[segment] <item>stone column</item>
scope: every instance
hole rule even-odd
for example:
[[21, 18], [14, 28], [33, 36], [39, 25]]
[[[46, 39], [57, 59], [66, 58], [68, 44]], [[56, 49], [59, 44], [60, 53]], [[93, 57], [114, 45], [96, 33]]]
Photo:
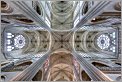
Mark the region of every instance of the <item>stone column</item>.
[[97, 4], [88, 10], [88, 11], [84, 16], [77, 24], [72, 30], [75, 31], [79, 28], [83, 28], [81, 27], [90, 19], [95, 18], [93, 17], [97, 16], [102, 13], [102, 11], [105, 7], [109, 5], [111, 1], [99, 1], [101, 2], [97, 2], [99, 3]]
[[74, 64], [74, 61], [73, 64], [73, 68], [74, 74], [75, 76], [77, 81], [81, 81], [80, 76], [78, 73], [78, 72]]
[[49, 72], [50, 68], [50, 64], [44, 74], [43, 81], [47, 81], [47, 79]]
[[75, 66], [73, 64], [73, 70], [76, 77], [77, 82], [78, 81], [81, 81], [79, 76], [80, 76], [77, 71]]
[[47, 52], [47, 53], [42, 56], [42, 57], [32, 64], [27, 68], [23, 71], [19, 73], [16, 77], [12, 78], [11, 81], [31, 81], [32, 79], [40, 69], [44, 62], [49, 56], [50, 52]]
[[10, 62], [12, 63], [9, 63], [1, 67], [1, 71], [5, 71], [11, 69], [13, 66], [14, 68], [14, 62]]
[[49, 31], [51, 31], [51, 29], [45, 22], [41, 16], [39, 16], [39, 14], [29, 5], [28, 4], [26, 1], [12, 1], [12, 3], [16, 5], [19, 9], [21, 9], [22, 12], [28, 17], [32, 19], [36, 22], [42, 27], [40, 28], [43, 28]]
[[76, 52], [74, 51], [73, 50], [73, 55], [79, 62], [81, 66], [84, 70], [89, 76], [93, 81], [112, 81], [112, 79], [111, 79], [98, 69], [94, 66], [91, 64], [80, 55]]

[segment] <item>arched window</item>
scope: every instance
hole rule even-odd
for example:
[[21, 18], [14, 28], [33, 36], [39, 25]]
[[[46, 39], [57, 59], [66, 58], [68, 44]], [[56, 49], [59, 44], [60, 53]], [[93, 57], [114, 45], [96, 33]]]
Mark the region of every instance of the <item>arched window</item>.
[[6, 47], [7, 51], [11, 51], [15, 48], [11, 45], [12, 43], [12, 41], [11, 41], [14, 36], [13, 34], [8, 32], [7, 34], [6, 32], [6, 41], [7, 49]]
[[7, 51], [11, 51], [15, 48], [13, 46], [7, 46]]
[[11, 33], [7, 33], [7, 38], [11, 38], [15, 36]]
[[6, 77], [7, 76], [3, 75], [1, 77], [1, 81], [5, 81]]

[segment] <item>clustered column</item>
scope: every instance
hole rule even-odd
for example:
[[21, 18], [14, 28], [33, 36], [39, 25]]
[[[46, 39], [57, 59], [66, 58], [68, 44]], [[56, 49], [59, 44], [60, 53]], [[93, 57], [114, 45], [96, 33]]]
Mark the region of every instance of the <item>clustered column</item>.
[[93, 81], [113, 81], [111, 79], [98, 69], [94, 66], [85, 60], [82, 56], [77, 53], [78, 52], [73, 51], [73, 55], [79, 62], [81, 66], [81, 68], [82, 66], [84, 70], [89, 76]]
[[40, 69], [44, 62], [49, 56], [50, 52], [48, 52], [45, 54], [38, 60], [34, 63], [30, 65], [30, 66], [20, 73], [15, 77], [10, 80], [12, 81], [31, 81], [32, 79], [35, 75]]

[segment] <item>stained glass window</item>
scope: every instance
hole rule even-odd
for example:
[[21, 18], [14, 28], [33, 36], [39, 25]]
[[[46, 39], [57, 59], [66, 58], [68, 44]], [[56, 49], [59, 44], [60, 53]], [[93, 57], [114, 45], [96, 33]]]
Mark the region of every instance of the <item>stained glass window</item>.
[[11, 33], [7, 33], [7, 38], [11, 38], [15, 36]]
[[115, 38], [115, 32], [114, 32], [109, 35], [114, 38]]
[[108, 48], [110, 44], [110, 39], [108, 35], [103, 34], [99, 36], [97, 40], [97, 45], [102, 49]]
[[13, 51], [11, 50], [15, 48], [11, 46], [7, 46], [7, 51]]
[[11, 45], [11, 40], [9, 38], [7, 41], [8, 46], [10, 43]]
[[114, 53], [115, 51], [115, 47], [114, 46], [109, 49], [112, 50]]
[[23, 48], [25, 45], [25, 40], [24, 36], [20, 35], [19, 35], [15, 37], [14, 42], [15, 47], [19, 48]]

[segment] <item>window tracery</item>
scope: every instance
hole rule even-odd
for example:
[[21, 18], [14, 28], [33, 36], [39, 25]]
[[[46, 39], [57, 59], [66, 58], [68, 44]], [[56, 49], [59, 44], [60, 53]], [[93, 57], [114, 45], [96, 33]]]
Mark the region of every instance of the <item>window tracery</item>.
[[16, 36], [14, 39], [14, 43], [15, 47], [19, 48], [23, 48], [25, 45], [25, 40], [24, 36], [20, 35]]
[[110, 45], [110, 39], [107, 35], [103, 34], [99, 36], [97, 40], [97, 45], [102, 49], [108, 48]]

